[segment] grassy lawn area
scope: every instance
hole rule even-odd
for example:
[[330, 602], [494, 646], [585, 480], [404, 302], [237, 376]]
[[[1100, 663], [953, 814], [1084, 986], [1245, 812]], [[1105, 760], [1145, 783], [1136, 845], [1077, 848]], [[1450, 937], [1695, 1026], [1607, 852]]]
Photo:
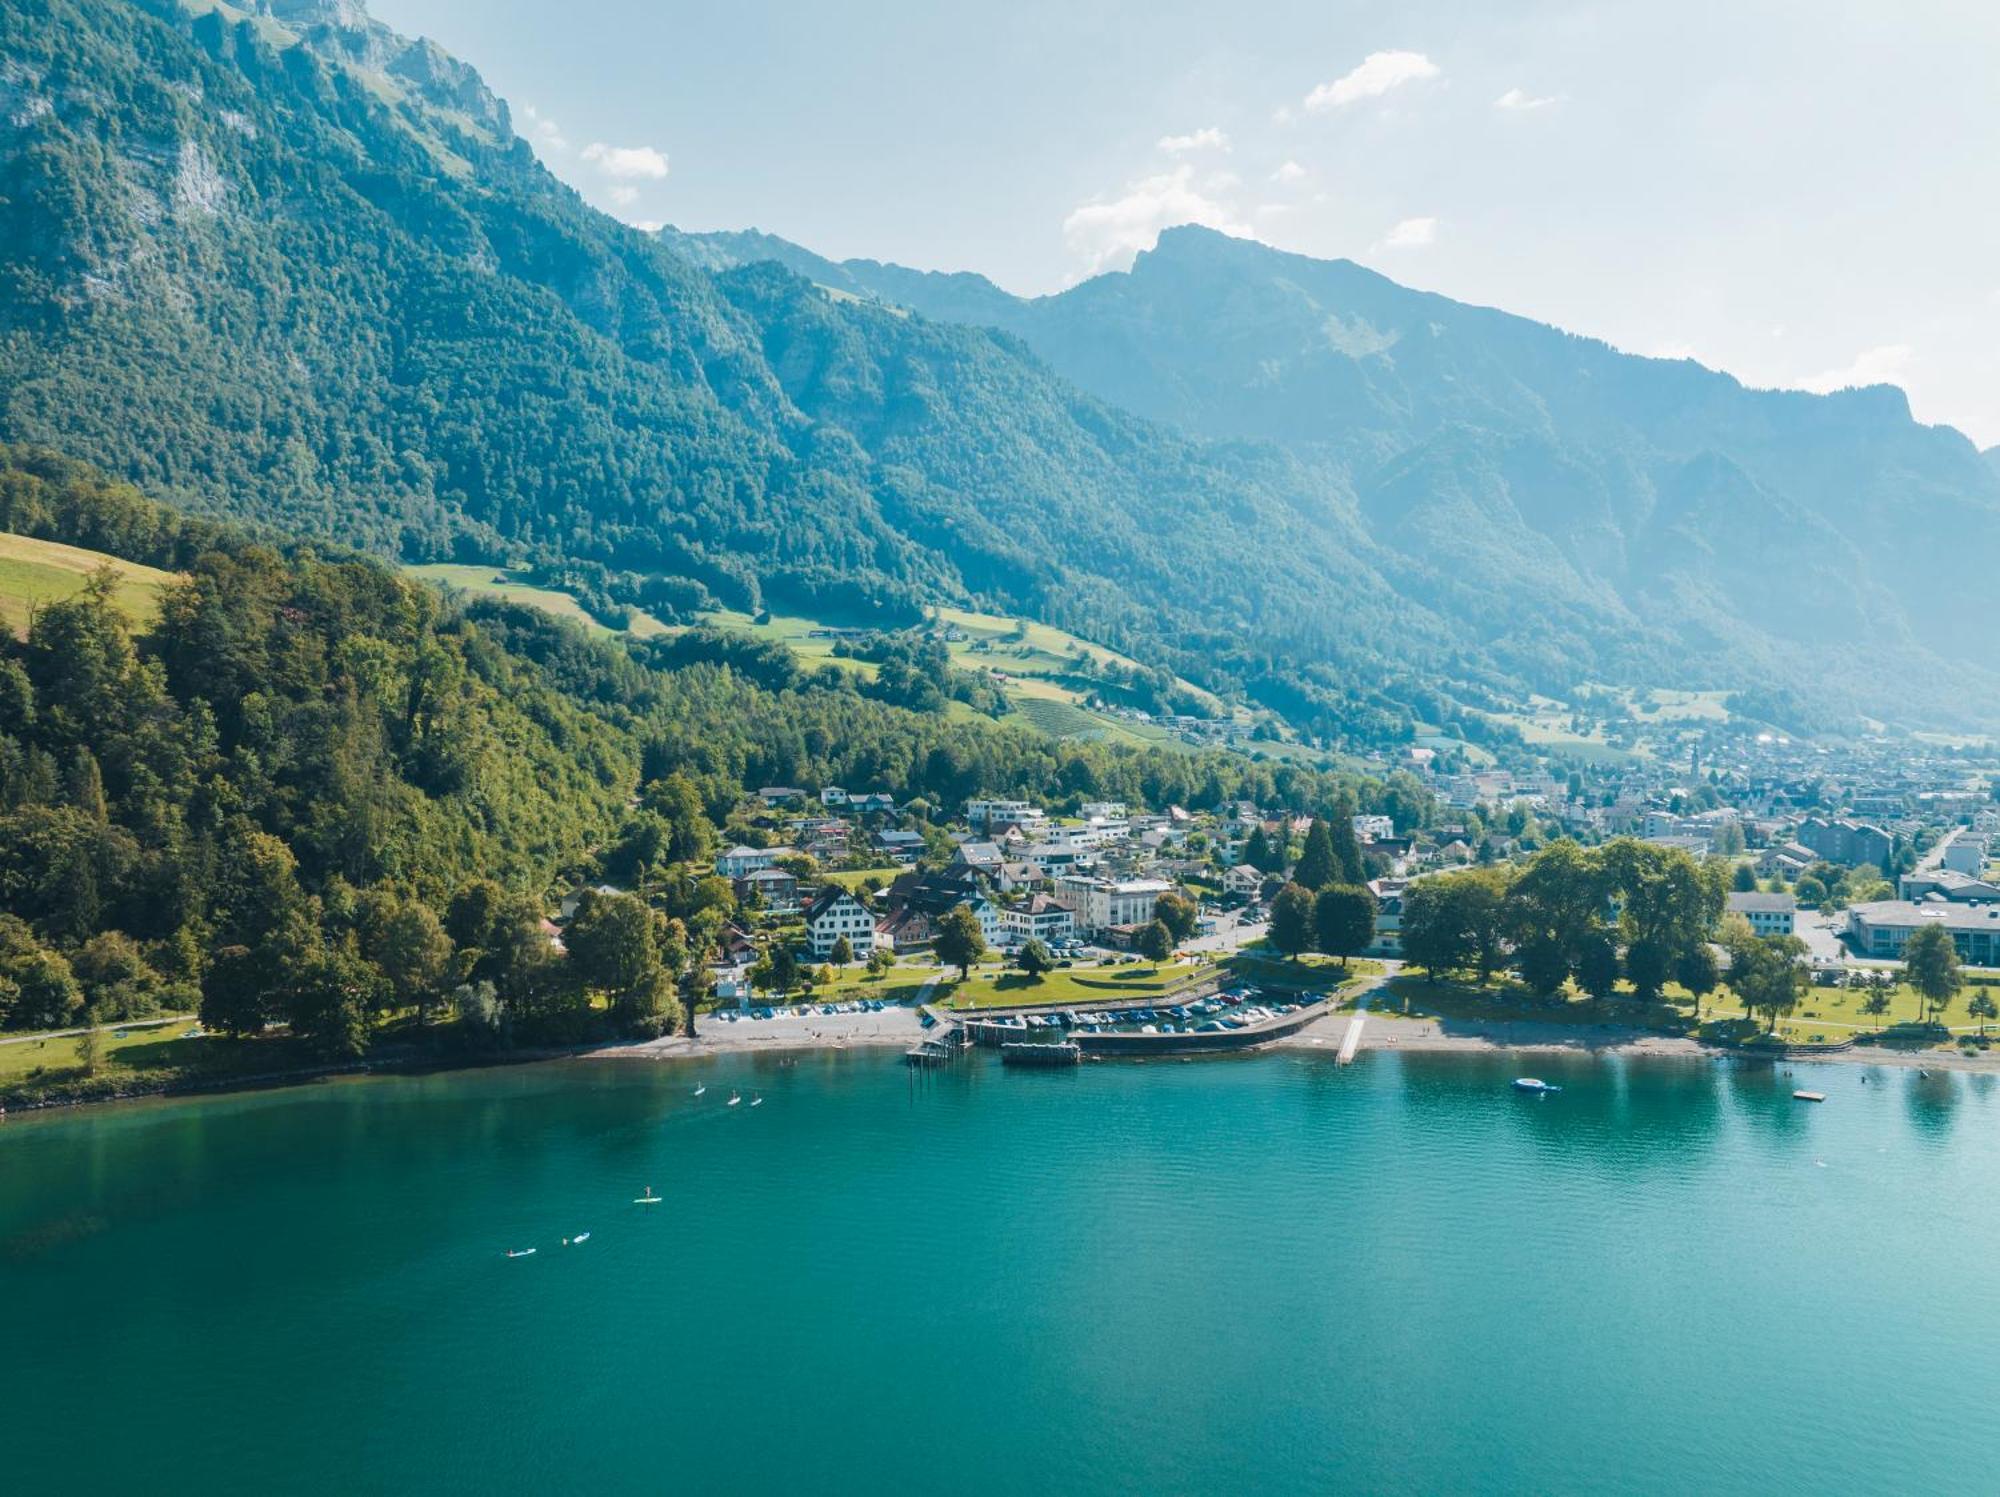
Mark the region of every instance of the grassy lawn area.
[[1480, 1022], [1520, 1022], [1585, 1026], [1614, 1025], [1678, 1031], [1688, 1027], [1687, 994], [1670, 986], [1665, 1002], [1643, 1006], [1626, 997], [1608, 1001], [1570, 992], [1552, 1000], [1541, 1000], [1522, 984], [1505, 980], [1485, 989], [1470, 983], [1439, 981], [1406, 973], [1387, 984], [1395, 1012], [1413, 1017]]
[[901, 867], [888, 866], [876, 868], [822, 873], [821, 877], [827, 882], [834, 883], [851, 891], [865, 881], [872, 878], [884, 887], [907, 870]]
[[114, 594], [114, 601], [138, 629], [149, 625], [157, 612], [159, 592], [174, 578], [168, 572], [124, 561], [93, 551], [0, 531], [0, 629], [15, 633], [24, 631], [33, 607], [71, 597], [82, 589], [89, 574], [107, 563], [119, 572], [123, 579]]
[[[1434, 981], [1409, 972], [1388, 985], [1391, 996], [1409, 1016], [1451, 1020], [1633, 1026], [1672, 1032], [1690, 1031], [1697, 1015], [1691, 994], [1670, 984], [1662, 1002], [1643, 1008], [1628, 998], [1604, 1001], [1571, 992], [1558, 1001], [1544, 1002], [1519, 983], [1504, 980], [1484, 989], [1470, 983]], [[1788, 1043], [1829, 1043], [1890, 1032], [1891, 1041], [1905, 1038], [1917, 1045], [1956, 1044], [1962, 1035], [1977, 1032], [1980, 1023], [1967, 1012], [1968, 1001], [1984, 990], [2000, 1002], [2000, 986], [1983, 990], [1968, 984], [1942, 1014], [1942, 1021], [1955, 1035], [1947, 1042], [1916, 1028], [1920, 1003], [1913, 989], [1903, 983], [1886, 992], [1887, 1008], [1873, 1013], [1866, 1006], [1876, 993], [1870, 988], [1814, 987], [1793, 1013], [1777, 1022], [1776, 1035]], [[1751, 1033], [1764, 1030], [1763, 1018], [1749, 1014], [1726, 986], [1709, 995], [1700, 1005], [1699, 1020], [1705, 1026], [1745, 1021]], [[2000, 1039], [2000, 1024], [1988, 1023], [1991, 1034]]]
[[1219, 969], [1209, 964], [1169, 963], [1156, 966], [1146, 963], [1104, 967], [1058, 968], [1036, 980], [1021, 972], [996, 966], [982, 967], [964, 984], [952, 978], [940, 983], [936, 995], [938, 1005], [958, 1010], [1028, 1004], [1064, 1005], [1129, 999], [1136, 1002], [1155, 1001], [1216, 975]]
[[[189, 1018], [153, 1029], [135, 1030], [121, 1038], [105, 1031], [103, 1060], [97, 1077], [88, 1081], [88, 1090], [108, 1093], [177, 1078], [251, 1076], [310, 1064], [287, 1037], [241, 1040], [215, 1036], [187, 1037], [197, 1023]], [[86, 1082], [77, 1038], [68, 1037], [0, 1044], [0, 1098], [30, 1096], [45, 1090], [84, 1090]]]
[[[1921, 1005], [1917, 994], [1907, 983], [1900, 983], [1883, 993], [1867, 987], [1839, 988], [1814, 986], [1793, 1014], [1780, 1021], [1776, 1029], [1780, 1037], [1793, 1042], [1831, 1042], [1917, 1024]], [[1983, 992], [2000, 1004], [2000, 986], [1982, 988], [1967, 984], [1937, 1019], [1952, 1031], [1977, 1032], [1980, 1022], [1968, 1012], [1968, 1002]], [[1726, 990], [1712, 996], [1703, 1008], [1705, 1017], [1743, 1017], [1744, 1010]], [[1884, 1012], [1871, 1012], [1867, 1005], [1879, 997], [1886, 997], [1888, 1005]], [[2000, 1037], [2000, 1026], [1989, 1021], [1987, 1028]]]
[[[594, 619], [570, 593], [532, 585], [502, 567], [438, 563], [407, 565], [404, 570], [415, 577], [447, 587], [540, 609], [544, 612], [579, 623], [594, 634], [606, 635], [615, 633]], [[666, 632], [665, 626], [645, 611], [634, 608], [628, 634], [642, 638]]]
[[1344, 969], [1339, 959], [1319, 953], [1305, 953], [1294, 962], [1263, 946], [1247, 948], [1224, 960], [1222, 965], [1231, 975], [1246, 981], [1284, 988], [1295, 992], [1319, 994], [1380, 976], [1384, 969], [1380, 963], [1361, 958], [1350, 959]]

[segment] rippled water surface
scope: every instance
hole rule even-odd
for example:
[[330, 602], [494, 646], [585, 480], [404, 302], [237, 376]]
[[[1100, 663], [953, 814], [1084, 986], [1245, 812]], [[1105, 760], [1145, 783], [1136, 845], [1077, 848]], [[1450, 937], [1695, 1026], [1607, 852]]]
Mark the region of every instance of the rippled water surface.
[[[1370, 1056], [1344, 1072], [1318, 1054], [1014, 1074], [984, 1061], [917, 1079], [884, 1054], [681, 1065], [582, 1063], [107, 1110], [0, 1124], [0, 1467], [12, 1492], [1488, 1492], [1827, 1493], [2000, 1491], [2000, 1100], [1993, 1077], [1586, 1059], [1534, 1062], [1564, 1093], [1539, 1102], [1507, 1088], [1520, 1063], [1494, 1057]], [[1790, 1099], [1801, 1084], [1830, 1094], [1820, 1107]]]

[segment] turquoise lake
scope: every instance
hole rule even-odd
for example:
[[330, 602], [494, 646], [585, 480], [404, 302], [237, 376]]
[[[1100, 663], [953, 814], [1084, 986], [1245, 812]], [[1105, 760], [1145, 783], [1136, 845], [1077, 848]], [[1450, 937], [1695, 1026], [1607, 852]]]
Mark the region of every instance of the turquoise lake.
[[16, 1493], [743, 1492], [1985, 1493], [2000, 1489], [2000, 1084], [1993, 1076], [1574, 1057], [1526, 1066], [1567, 1089], [1541, 1102], [1509, 1090], [1518, 1058], [1371, 1054], [1344, 1071], [1319, 1054], [1014, 1073], [983, 1059], [915, 1078], [889, 1053], [852, 1053], [670, 1064], [579, 1062], [90, 1111], [0, 1124], [0, 1471]]

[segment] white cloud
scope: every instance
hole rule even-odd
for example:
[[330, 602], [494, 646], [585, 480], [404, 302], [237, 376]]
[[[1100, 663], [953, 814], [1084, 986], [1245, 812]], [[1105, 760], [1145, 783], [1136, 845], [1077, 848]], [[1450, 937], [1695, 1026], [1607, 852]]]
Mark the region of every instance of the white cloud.
[[1308, 111], [1317, 112], [1343, 107], [1367, 99], [1379, 97], [1404, 84], [1439, 77], [1441, 70], [1425, 54], [1404, 50], [1370, 53], [1359, 66], [1337, 80], [1317, 86], [1305, 97], [1304, 106]]
[[1434, 215], [1404, 219], [1392, 227], [1386, 236], [1373, 247], [1378, 250], [1396, 250], [1425, 248], [1435, 243], [1438, 220]]
[[1157, 142], [1158, 148], [1171, 154], [1184, 154], [1197, 151], [1210, 150], [1226, 152], [1231, 148], [1228, 135], [1217, 127], [1204, 127], [1187, 134], [1162, 136]]
[[1556, 105], [1563, 101], [1563, 95], [1532, 96], [1519, 87], [1513, 87], [1494, 100], [1494, 108], [1510, 112], [1532, 112]]
[[556, 122], [542, 115], [533, 105], [523, 107], [523, 117], [527, 127], [527, 138], [538, 151], [546, 153], [567, 151], [569, 143], [562, 133]]
[[640, 193], [638, 188], [626, 184], [609, 188], [608, 195], [613, 204], [623, 207], [628, 207], [639, 201]]
[[1898, 383], [1903, 379], [1914, 357], [1914, 350], [1907, 344], [1891, 344], [1870, 349], [1861, 353], [1845, 367], [1827, 370], [1798, 381], [1799, 387], [1817, 393], [1828, 393], [1845, 388]]
[[1194, 183], [1193, 168], [1184, 164], [1168, 172], [1133, 181], [1117, 198], [1101, 199], [1079, 206], [1067, 216], [1062, 227], [1065, 245], [1083, 260], [1086, 274], [1126, 267], [1137, 253], [1151, 248], [1163, 228], [1190, 222], [1240, 237], [1254, 237], [1253, 231], [1230, 206], [1208, 195]]
[[604, 176], [621, 179], [663, 179], [669, 174], [668, 155], [650, 146], [622, 147], [608, 145], [602, 142], [594, 142], [583, 149], [582, 159], [595, 165]]
[[1297, 161], [1287, 160], [1271, 173], [1271, 180], [1283, 184], [1291, 184], [1303, 180], [1308, 173]]

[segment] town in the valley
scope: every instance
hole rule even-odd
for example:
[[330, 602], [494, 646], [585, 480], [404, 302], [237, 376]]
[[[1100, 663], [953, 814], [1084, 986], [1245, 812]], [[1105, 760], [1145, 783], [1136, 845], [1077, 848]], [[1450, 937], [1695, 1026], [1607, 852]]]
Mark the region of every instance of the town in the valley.
[[[1600, 767], [1510, 769], [1471, 762], [1464, 744], [1440, 739], [1370, 756], [1356, 801], [1317, 815], [1242, 801], [1200, 808], [1077, 798], [1061, 805], [984, 795], [950, 808], [903, 807], [881, 790], [836, 786], [763, 786], [737, 812], [712, 867], [736, 898], [710, 959], [707, 985], [719, 1012], [764, 1015], [790, 1000], [836, 1007], [852, 968], [877, 978], [899, 965], [949, 976], [965, 942], [940, 940], [948, 926], [978, 932], [975, 953], [989, 965], [1033, 970], [1127, 964], [1147, 956], [1209, 966], [1233, 953], [1314, 951], [1400, 963], [1406, 902], [1428, 879], [1523, 868], [1558, 841], [1596, 848], [1623, 839], [1700, 864], [1727, 887], [1716, 929], [1782, 943], [1800, 968], [1799, 991], [1887, 982], [1919, 931], [1942, 930], [1971, 984], [2000, 962], [2000, 780], [1979, 750], [1881, 738], [1831, 748], [1768, 732], [1680, 732], [1665, 753]], [[1341, 859], [1308, 877], [1365, 889], [1369, 924], [1340, 938], [1275, 930], [1272, 905], [1299, 879], [1322, 821], [1338, 813]]]

